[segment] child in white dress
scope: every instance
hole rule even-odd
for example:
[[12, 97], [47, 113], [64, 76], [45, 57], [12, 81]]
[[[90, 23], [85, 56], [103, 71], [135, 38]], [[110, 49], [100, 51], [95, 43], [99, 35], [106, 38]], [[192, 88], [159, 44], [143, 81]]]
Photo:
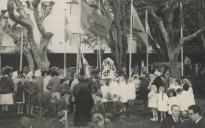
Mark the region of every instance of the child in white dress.
[[132, 80], [128, 79], [127, 82], [127, 92], [130, 92], [126, 94], [129, 96], [127, 96], [128, 100], [128, 108], [130, 112], [134, 112], [134, 103], [136, 96], [136, 90], [134, 82]]
[[176, 90], [176, 97], [178, 104], [180, 107], [180, 111], [182, 111], [182, 96], [181, 98], [182, 89], [180, 88]]
[[126, 82], [126, 78], [125, 80], [124, 76], [121, 76], [119, 79], [119, 84], [118, 91], [119, 89], [120, 102], [121, 102], [123, 106], [122, 107], [121, 112], [126, 112], [127, 110], [126, 109], [126, 105], [128, 101], [128, 96], [127, 98], [128, 94], [127, 96], [128, 92], [128, 90]]
[[174, 89], [170, 90], [169, 90], [168, 94], [169, 92], [169, 107], [168, 114], [171, 115], [171, 107], [174, 105], [179, 105], [178, 100], [176, 96], [176, 93]]
[[160, 120], [162, 123], [163, 119], [167, 118], [166, 117], [166, 114], [168, 110], [168, 97], [164, 90], [164, 87], [162, 86], [159, 87], [159, 92], [157, 96], [158, 98], [157, 97], [158, 101], [158, 110], [160, 113]]
[[192, 105], [195, 105], [195, 101], [192, 87], [187, 84], [185, 84], [184, 83], [182, 92], [181, 96], [182, 100], [181, 101], [182, 105], [181, 106], [181, 111], [189, 110], [188, 109], [188, 107]]
[[150, 109], [152, 113], [153, 117], [154, 118], [149, 119], [152, 121], [157, 121], [158, 119], [157, 104], [157, 99], [158, 101], [157, 97], [158, 99], [157, 94], [157, 87], [155, 85], [151, 85], [150, 89], [151, 89], [149, 93], [148, 94], [148, 106]]

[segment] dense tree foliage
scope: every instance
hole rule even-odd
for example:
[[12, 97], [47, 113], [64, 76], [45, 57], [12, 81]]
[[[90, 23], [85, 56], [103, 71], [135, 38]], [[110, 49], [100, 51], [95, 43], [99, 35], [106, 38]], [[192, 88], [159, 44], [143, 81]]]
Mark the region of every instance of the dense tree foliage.
[[[202, 32], [205, 30], [204, 22], [204, 1], [202, 0], [197, 1], [193, 0], [134, 0], [134, 5], [138, 12], [140, 16], [142, 22], [144, 23], [145, 10], [148, 10], [149, 18], [149, 23], [152, 35], [155, 38], [149, 41], [155, 50], [162, 55], [162, 61], [169, 61], [174, 77], [180, 77], [180, 73], [179, 58], [181, 47], [188, 42], [194, 39], [200, 35], [203, 43], [204, 41], [204, 37]], [[112, 50], [112, 52], [115, 57], [117, 62], [117, 66], [120, 67], [124, 66], [126, 62], [127, 42], [127, 36], [129, 32], [130, 8], [130, 0], [100, 0], [101, 4], [101, 9], [102, 13], [114, 21], [113, 23], [108, 36], [107, 41]], [[183, 29], [183, 34], [181, 34], [181, 26]], [[180, 3], [182, 3], [182, 11], [180, 7]], [[197, 16], [197, 18], [190, 18], [193, 16]], [[159, 44], [160, 48], [156, 46]], [[139, 41], [136, 42], [140, 43]]]

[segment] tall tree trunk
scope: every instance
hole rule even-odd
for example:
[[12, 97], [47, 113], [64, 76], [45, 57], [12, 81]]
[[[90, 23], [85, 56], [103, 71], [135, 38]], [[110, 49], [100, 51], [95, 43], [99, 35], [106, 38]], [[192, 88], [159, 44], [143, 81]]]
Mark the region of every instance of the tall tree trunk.
[[[204, 20], [205, 16], [204, 18], [204, 13], [203, 13], [200, 11], [198, 11], [197, 14], [199, 23], [199, 27], [203, 27], [205, 24], [205, 18]], [[203, 31], [200, 35], [202, 43], [203, 49], [204, 54], [205, 52], [205, 39]], [[204, 10], [204, 4], [205, 2], [203, 1], [196, 1], [198, 2], [197, 5], [199, 8], [203, 8]]]
[[[44, 27], [44, 21], [47, 16], [51, 13], [54, 3], [54, 2], [50, 1], [48, 5], [46, 3], [46, 7], [42, 8], [41, 15], [39, 12], [39, 7], [38, 7], [41, 1], [42, 0], [33, 0], [30, 4], [28, 1], [27, 5], [27, 9], [26, 11], [24, 6], [20, 0], [8, 0], [8, 2], [7, 6], [9, 15], [12, 20], [16, 23], [22, 25], [26, 30], [27, 36], [27, 44], [30, 45], [30, 53], [28, 49], [24, 51], [29, 54], [26, 56], [30, 65], [29, 67], [32, 69], [34, 68], [34, 65], [32, 61], [31, 57], [33, 57], [33, 60], [38, 68], [42, 70], [48, 70], [50, 64], [47, 57], [47, 48], [49, 41], [52, 37], [54, 33], [46, 32], [46, 31]], [[20, 15], [21, 16], [18, 16], [13, 12], [17, 11]], [[36, 19], [31, 21], [32, 17], [31, 19], [32, 15]], [[40, 36], [40, 40], [38, 39]]]
[[114, 57], [116, 64], [116, 68], [118, 71], [122, 70], [122, 67], [126, 66], [126, 59], [127, 49], [127, 45], [126, 22], [126, 15], [125, 11], [126, 11], [125, 5], [125, 1], [123, 0], [118, 0], [114, 2], [113, 1], [114, 19], [110, 34], [109, 35], [111, 40], [110, 43], [111, 49], [114, 56]]
[[47, 71], [49, 68], [50, 64], [47, 57], [47, 51], [41, 51], [40, 49], [36, 48], [32, 48], [32, 52], [34, 57], [35, 62], [37, 66], [37, 68], [41, 69], [43, 71]]
[[26, 46], [24, 46], [24, 50], [23, 51], [24, 55], [26, 58], [28, 63], [29, 71], [34, 71], [35, 69], [35, 67], [32, 55], [30, 49]]
[[121, 51], [122, 57], [122, 67], [126, 67], [127, 55], [127, 51], [128, 47], [127, 43], [128, 45], [127, 40], [127, 28], [126, 30], [127, 26], [127, 22], [128, 23], [127, 19], [128, 19], [126, 15], [126, 1], [123, 0], [122, 2], [124, 3], [121, 4], [121, 8], [122, 22], [122, 45], [121, 49], [122, 53]]
[[[40, 46], [39, 46], [34, 43], [32, 45], [31, 50], [36, 64], [37, 68], [41, 69], [43, 71], [47, 71], [49, 69], [50, 63], [48, 60], [47, 55], [47, 45], [50, 39], [50, 37], [45, 37], [47, 36], [43, 37], [42, 37]], [[35, 42], [34, 39], [33, 42]]]
[[180, 46], [178, 45], [176, 46], [169, 46], [168, 48], [169, 62], [172, 74], [172, 77], [178, 79], [182, 78], [181, 77], [180, 66], [180, 64], [178, 60], [180, 53]]

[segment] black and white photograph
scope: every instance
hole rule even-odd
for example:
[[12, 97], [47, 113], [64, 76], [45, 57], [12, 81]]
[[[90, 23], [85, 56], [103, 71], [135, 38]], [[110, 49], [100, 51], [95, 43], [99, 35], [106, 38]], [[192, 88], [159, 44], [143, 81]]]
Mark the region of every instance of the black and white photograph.
[[0, 128], [205, 128], [205, 0], [0, 0]]

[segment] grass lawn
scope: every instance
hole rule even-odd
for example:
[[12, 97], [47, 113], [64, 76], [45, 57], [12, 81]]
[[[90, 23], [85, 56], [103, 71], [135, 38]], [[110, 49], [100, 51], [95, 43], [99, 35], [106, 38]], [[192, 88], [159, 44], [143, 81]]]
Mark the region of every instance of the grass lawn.
[[[126, 122], [130, 122], [130, 126], [128, 127], [127, 127], [126, 123], [122, 122], [121, 118], [113, 120], [114, 126], [116, 128], [159, 128], [160, 124], [159, 122], [152, 122], [149, 120], [151, 116], [149, 112], [148, 114], [148, 110], [145, 106], [141, 105], [137, 105], [136, 108], [136, 113], [132, 115], [125, 117]], [[0, 113], [0, 128], [18, 128], [18, 121], [20, 117], [16, 116], [9, 116], [3, 117]], [[198, 104], [202, 109], [205, 116], [204, 109], [205, 111], [205, 100], [203, 99], [196, 99], [196, 104]], [[68, 115], [69, 117], [69, 124], [70, 124], [69, 128], [73, 128], [72, 126], [73, 122], [72, 124], [73, 119], [73, 115]], [[131, 126], [132, 122], [134, 125], [135, 126]]]

